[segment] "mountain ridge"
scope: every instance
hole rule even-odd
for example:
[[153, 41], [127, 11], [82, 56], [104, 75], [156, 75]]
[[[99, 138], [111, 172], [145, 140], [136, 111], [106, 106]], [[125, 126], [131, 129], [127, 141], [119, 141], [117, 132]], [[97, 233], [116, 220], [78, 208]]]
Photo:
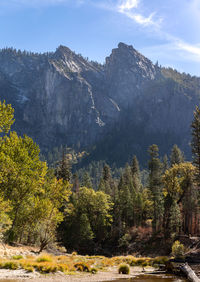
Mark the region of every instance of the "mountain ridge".
[[119, 164], [123, 163], [133, 154], [139, 155], [139, 159], [145, 160], [144, 152], [150, 144], [157, 142], [161, 147], [161, 154], [168, 153], [172, 145], [176, 143], [183, 149], [188, 157], [190, 156], [189, 147], [190, 130], [189, 128], [195, 106], [199, 104], [200, 90], [200, 78], [180, 73], [172, 69], [166, 69], [154, 64], [131, 46], [120, 42], [117, 48], [113, 49], [111, 55], [107, 57], [104, 65], [90, 61], [72, 51], [67, 47], [60, 45], [56, 51], [44, 54], [37, 54], [18, 51], [11, 49], [4, 49], [0, 51], [0, 99], [4, 99], [15, 107], [16, 117], [15, 129], [21, 134], [27, 133], [39, 144], [44, 152], [62, 144], [79, 149], [88, 149], [91, 153], [90, 159], [102, 159]]

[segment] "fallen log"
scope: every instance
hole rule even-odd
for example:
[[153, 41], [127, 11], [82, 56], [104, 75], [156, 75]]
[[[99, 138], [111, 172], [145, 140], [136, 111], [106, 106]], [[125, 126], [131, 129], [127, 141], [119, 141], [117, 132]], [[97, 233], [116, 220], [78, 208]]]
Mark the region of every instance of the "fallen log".
[[200, 282], [200, 280], [195, 273], [188, 264], [189, 263], [186, 263], [180, 266], [180, 270], [186, 275], [189, 281], [194, 282]]

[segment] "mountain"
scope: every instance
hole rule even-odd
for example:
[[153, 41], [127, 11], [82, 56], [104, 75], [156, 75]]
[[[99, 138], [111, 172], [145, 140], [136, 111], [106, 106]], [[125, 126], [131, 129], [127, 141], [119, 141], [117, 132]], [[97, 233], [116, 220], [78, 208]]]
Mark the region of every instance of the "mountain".
[[103, 65], [90, 61], [75, 53], [65, 46], [59, 46], [56, 51], [51, 53], [39, 54], [17, 51], [11, 48], [1, 49], [0, 54], [0, 99], [12, 104], [15, 109], [15, 121], [14, 129], [20, 134], [26, 133], [36, 141], [44, 152], [62, 144], [80, 150], [85, 149], [90, 152], [88, 161], [103, 159], [121, 166], [135, 153], [144, 164], [147, 156], [146, 152], [149, 145], [155, 143], [159, 145], [162, 155], [169, 152], [175, 142], [185, 153], [190, 158], [190, 125], [195, 107], [199, 103], [200, 93], [200, 78], [180, 73], [172, 69], [166, 69], [155, 65], [132, 47], [120, 42], [118, 47], [114, 49]]

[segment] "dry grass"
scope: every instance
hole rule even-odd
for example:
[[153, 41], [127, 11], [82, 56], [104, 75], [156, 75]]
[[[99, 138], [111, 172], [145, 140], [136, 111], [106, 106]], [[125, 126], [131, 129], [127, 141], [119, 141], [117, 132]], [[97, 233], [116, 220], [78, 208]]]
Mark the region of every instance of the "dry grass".
[[103, 270], [109, 267], [118, 266], [122, 264], [126, 264], [129, 266], [153, 266], [166, 263], [168, 257], [146, 258], [137, 258], [131, 255], [127, 256], [121, 256], [109, 258], [102, 256], [81, 256], [77, 254], [63, 256], [56, 256], [45, 254], [37, 257], [29, 256], [25, 258], [17, 257], [13, 257], [10, 259], [0, 259], [0, 268], [12, 269], [24, 269], [29, 272], [37, 271], [43, 274], [50, 273], [54, 273], [60, 271], [66, 274], [72, 274], [78, 272], [86, 272], [95, 273], [99, 270]]

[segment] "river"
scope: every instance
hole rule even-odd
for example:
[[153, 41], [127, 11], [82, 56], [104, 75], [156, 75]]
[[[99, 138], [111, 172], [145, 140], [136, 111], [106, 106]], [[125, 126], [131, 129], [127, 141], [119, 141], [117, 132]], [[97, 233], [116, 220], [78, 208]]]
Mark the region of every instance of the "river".
[[[164, 274], [162, 275], [140, 275], [136, 277], [128, 279], [123, 279], [115, 280], [115, 281], [116, 282], [126, 282], [130, 281], [139, 282], [186, 282], [187, 280], [181, 277], [177, 277], [173, 275], [170, 275]], [[107, 281], [108, 282], [114, 282], [114, 281]]]
[[[115, 280], [109, 281], [105, 281], [108, 282], [145, 282], [186, 282], [186, 279], [179, 277], [175, 277], [174, 275], [170, 275], [164, 274], [162, 275], [139, 275], [133, 278], [125, 279], [126, 278], [122, 279]], [[0, 279], [0, 282], [21, 282], [22, 280], [8, 279]], [[41, 279], [36, 280], [39, 282], [40, 280]], [[46, 281], [48, 282], [48, 278]], [[25, 282], [26, 280], [23, 280]], [[32, 281], [30, 280], [28, 280], [28, 281]], [[81, 282], [81, 278], [80, 281]], [[64, 281], [63, 279], [62, 281]]]

